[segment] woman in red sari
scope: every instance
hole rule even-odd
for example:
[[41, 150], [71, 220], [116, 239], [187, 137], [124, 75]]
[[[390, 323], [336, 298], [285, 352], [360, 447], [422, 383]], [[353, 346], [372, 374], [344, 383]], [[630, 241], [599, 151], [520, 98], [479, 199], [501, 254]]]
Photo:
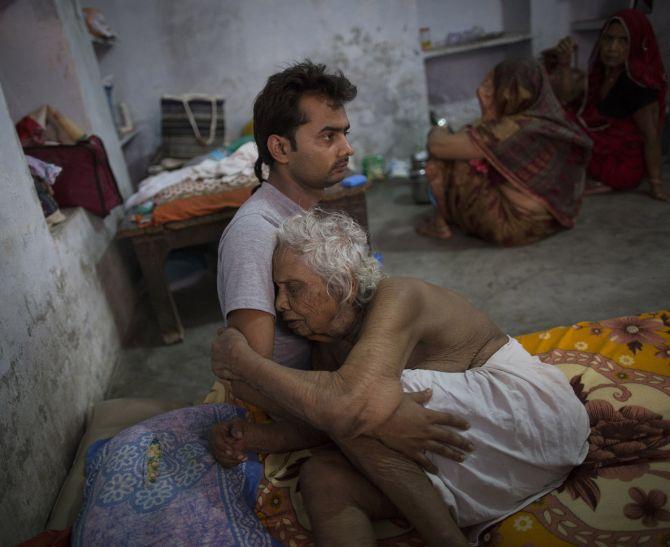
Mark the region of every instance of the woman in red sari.
[[627, 9], [616, 13], [606, 21], [591, 55], [585, 89], [572, 85], [569, 65], [572, 46], [569, 38], [561, 41], [556, 49], [560, 56], [559, 67], [551, 78], [557, 96], [567, 102], [576, 95], [582, 95], [581, 105], [575, 114], [595, 144], [588, 170], [588, 176], [605, 185], [603, 189], [625, 190], [637, 187], [645, 175], [649, 178], [652, 197], [668, 201], [670, 197], [662, 188], [660, 131], [665, 112], [666, 76], [655, 35], [650, 23], [642, 11]]
[[429, 133], [427, 146], [430, 157], [426, 167], [426, 173], [439, 214], [419, 223], [417, 230], [420, 234], [446, 239], [452, 235], [448, 224], [455, 224], [464, 231], [496, 244], [509, 246], [533, 243], [562, 229], [572, 227], [580, 207], [591, 142], [575, 123], [569, 121], [553, 93], [541, 65], [533, 60], [500, 62], [487, 76], [477, 91], [482, 113], [482, 119], [458, 133], [452, 134], [445, 128], [435, 128]]

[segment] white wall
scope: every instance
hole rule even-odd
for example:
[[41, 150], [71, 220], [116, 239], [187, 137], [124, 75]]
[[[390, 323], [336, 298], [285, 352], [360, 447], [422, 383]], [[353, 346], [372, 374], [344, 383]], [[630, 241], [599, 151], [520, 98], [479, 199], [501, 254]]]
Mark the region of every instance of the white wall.
[[[105, 293], [111, 293], [128, 307], [134, 305], [132, 280], [114, 239], [120, 208], [103, 220], [80, 209], [70, 211], [68, 220], [52, 231], [48, 229], [12, 123], [29, 109], [55, 99], [72, 117], [113, 144], [115, 137], [95, 74], [96, 65], [86, 67], [92, 53], [87, 39], [81, 42], [75, 6], [68, 0], [24, 0], [6, 5], [0, 13], [0, 42], [10, 34], [24, 46], [36, 40], [40, 51], [20, 51], [0, 49], [0, 65], [3, 77], [0, 91], [0, 278], [0, 453], [3, 459], [0, 468], [0, 545], [13, 545], [41, 531], [72, 459], [82, 431], [84, 416], [89, 405], [103, 397], [120, 351], [120, 334], [126, 325], [117, 323], [120, 315]], [[10, 89], [14, 112], [10, 113], [3, 90]], [[9, 32], [17, 22], [24, 23], [22, 35]], [[126, 170], [116, 159], [117, 177]], [[21, 71], [20, 63], [29, 63], [30, 70]], [[46, 36], [55, 41], [51, 52], [50, 41], [39, 41]], [[47, 66], [34, 66], [40, 60], [47, 61]], [[44, 36], [37, 33], [39, 29], [50, 29]], [[126, 174], [125, 191], [129, 188]]]
[[483, 28], [485, 32], [493, 32], [503, 30], [503, 12], [500, 0], [480, 0], [476, 2], [464, 2], [457, 0], [417, 0], [417, 15], [419, 27], [424, 27], [429, 29], [432, 42], [438, 45], [446, 40], [447, 34], [465, 31], [477, 26]]
[[[453, 125], [458, 125], [476, 109], [475, 90], [488, 71], [504, 59], [530, 56], [531, 39], [525, 41], [500, 47], [477, 49], [444, 56], [430, 57], [425, 62], [429, 105], [438, 115], [448, 117]], [[529, 33], [531, 25], [531, 0], [484, 0], [473, 2], [465, 2], [461, 0], [418, 0], [418, 19], [421, 26], [429, 26], [432, 41], [439, 46], [449, 33], [457, 33], [469, 30], [474, 26], [479, 26], [486, 32], [514, 32]]]
[[343, 0], [336, 2], [317, 0], [257, 0], [253, 2], [206, 0], [173, 2], [120, 0], [91, 0], [87, 4], [102, 9], [110, 26], [118, 33], [118, 43], [99, 55], [103, 72], [115, 75], [117, 99], [127, 101], [143, 133], [132, 142], [127, 152], [134, 174], [137, 162], [154, 151], [159, 143], [160, 129], [159, 98], [164, 93], [201, 92], [222, 95], [226, 100], [227, 137], [233, 140], [252, 115], [253, 100], [269, 76], [290, 64], [308, 57], [343, 71], [359, 88], [359, 96], [348, 108], [352, 125], [352, 140], [359, 158], [368, 152], [405, 157], [422, 145], [428, 125], [425, 80], [419, 49], [415, 0]]
[[104, 142], [111, 165], [122, 193], [127, 197], [131, 192], [130, 180], [101, 84], [100, 74], [91, 43], [81, 18], [77, 0], [23, 0], [12, 2], [0, 10], [0, 77], [5, 93], [11, 119], [15, 122], [32, 111], [46, 104], [50, 104], [69, 117], [85, 131], [99, 135]]
[[532, 49], [532, 55], [538, 58], [543, 50], [553, 47], [564, 37], [570, 34], [571, 4], [570, 0], [558, 0], [554, 1], [542, 0], [531, 0], [531, 28], [533, 36]]
[[84, 111], [83, 101], [76, 82], [76, 73], [62, 27], [57, 15], [57, 8], [53, 2], [48, 2], [14, 1], [0, 11], [0, 50], [1, 54], [0, 71], [0, 78], [5, 90], [5, 95], [11, 118], [15, 121], [48, 102], [57, 107], [85, 130], [90, 130]]
[[112, 237], [102, 221], [82, 214], [72, 219], [54, 235], [48, 230], [0, 89], [0, 215], [0, 303], [0, 451], [4, 460], [0, 470], [0, 544], [12, 545], [40, 531], [69, 466], [80, 435], [85, 411], [91, 402], [102, 397], [119, 351], [119, 339], [110, 309], [96, 275], [96, 265]]

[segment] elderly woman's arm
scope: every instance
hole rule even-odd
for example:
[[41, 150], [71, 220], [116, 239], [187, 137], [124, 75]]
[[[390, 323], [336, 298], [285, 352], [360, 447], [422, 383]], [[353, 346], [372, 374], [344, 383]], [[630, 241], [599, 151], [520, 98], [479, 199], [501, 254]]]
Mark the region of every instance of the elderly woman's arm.
[[[299, 371], [280, 366], [254, 352], [238, 332], [230, 330], [221, 335], [213, 345], [213, 370], [219, 377], [240, 379], [248, 383], [293, 415], [338, 438], [345, 438], [384, 429], [384, 425], [393, 415], [394, 424], [412, 423], [417, 435], [432, 434], [435, 424], [449, 425], [462, 428], [468, 427], [464, 420], [423, 408], [417, 401], [403, 395], [399, 378], [422, 332], [433, 323], [430, 314], [422, 313], [426, 298], [412, 283], [385, 280], [380, 285], [374, 300], [370, 305], [359, 339], [337, 372]], [[452, 439], [443, 439], [447, 444], [460, 445]]]
[[[549, 50], [543, 51], [544, 64], [549, 74], [549, 81], [553, 91], [559, 101], [564, 105], [569, 105], [573, 103], [583, 95], [585, 86], [585, 74], [581, 71], [571, 66], [573, 56], [576, 46], [575, 42], [569, 36], [561, 39], [555, 47]], [[556, 66], [549, 66], [550, 59], [556, 63]]]
[[336, 437], [351, 437], [373, 429], [387, 420], [401, 403], [402, 392], [393, 361], [399, 362], [397, 355], [402, 354], [403, 336], [391, 338], [384, 348], [373, 341], [357, 344], [340, 370], [334, 372], [316, 371], [300, 371], [281, 366], [255, 352], [247, 343], [245, 338], [237, 330], [229, 329], [214, 342], [218, 346], [213, 356], [213, 371], [220, 377], [246, 382], [291, 414]]
[[658, 131], [658, 104], [655, 102], [642, 108], [635, 113], [633, 117], [643, 137], [644, 143], [644, 154], [647, 171], [651, 188], [650, 192], [653, 198], [665, 201], [670, 201], [670, 195], [663, 191], [663, 184], [661, 176], [661, 146]]
[[456, 133], [450, 133], [448, 129], [441, 127], [433, 127], [428, 135], [427, 142], [427, 151], [432, 158], [444, 160], [454, 160], [458, 159], [462, 160], [479, 159], [485, 158], [483, 152], [474, 145], [467, 132], [463, 131]]

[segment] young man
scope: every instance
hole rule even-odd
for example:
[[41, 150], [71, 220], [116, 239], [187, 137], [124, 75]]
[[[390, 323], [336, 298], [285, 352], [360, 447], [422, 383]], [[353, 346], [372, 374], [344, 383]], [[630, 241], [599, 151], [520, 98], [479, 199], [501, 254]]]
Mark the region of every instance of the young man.
[[[336, 184], [344, 178], [349, 158], [354, 152], [347, 139], [349, 124], [344, 105], [356, 96], [357, 88], [341, 74], [328, 73], [325, 66], [307, 61], [294, 65], [270, 77], [254, 103], [254, 136], [260, 153], [254, 170], [262, 185], [239, 210], [223, 233], [219, 246], [218, 275], [218, 297], [226, 326], [235, 327], [244, 334], [251, 347], [260, 354], [286, 366], [303, 369], [310, 368], [310, 345], [308, 341], [292, 334], [276, 316], [274, 304], [274, 287], [272, 279], [272, 258], [277, 228], [285, 219], [304, 209], [309, 209], [321, 199], [323, 188]], [[233, 390], [237, 397], [270, 410], [269, 404], [242, 383], [234, 383]], [[269, 176], [263, 181], [263, 164], [269, 167]], [[217, 345], [215, 340], [212, 351], [216, 357]]]

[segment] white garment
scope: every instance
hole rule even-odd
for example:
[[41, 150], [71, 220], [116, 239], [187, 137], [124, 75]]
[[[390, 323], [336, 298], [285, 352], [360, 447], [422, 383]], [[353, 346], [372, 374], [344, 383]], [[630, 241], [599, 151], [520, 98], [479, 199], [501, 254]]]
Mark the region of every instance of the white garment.
[[459, 373], [448, 373], [417, 369], [403, 371], [401, 379], [404, 391], [418, 391], [430, 387], [434, 392], [426, 408], [460, 415], [470, 422], [470, 429], [462, 433], [476, 448], [460, 463], [438, 456], [427, 454], [439, 470], [437, 475], [427, 474], [452, 510], [459, 527], [463, 528], [470, 542], [476, 544], [480, 533], [487, 527], [511, 514], [560, 485], [574, 466], [581, 464], [588, 453], [589, 418], [583, 405], [576, 396], [566, 377], [558, 368], [546, 364], [529, 354], [515, 339], [511, 339], [482, 366]]
[[128, 198], [125, 203], [125, 208], [129, 209], [150, 199], [163, 190], [173, 185], [188, 179], [199, 179], [207, 181], [209, 179], [223, 180], [225, 182], [231, 182], [240, 176], [251, 177], [254, 172], [254, 165], [258, 155], [256, 144], [248, 141], [228, 157], [218, 161], [207, 159], [197, 165], [182, 168], [174, 171], [164, 172], [144, 179], [140, 184], [137, 192]]

